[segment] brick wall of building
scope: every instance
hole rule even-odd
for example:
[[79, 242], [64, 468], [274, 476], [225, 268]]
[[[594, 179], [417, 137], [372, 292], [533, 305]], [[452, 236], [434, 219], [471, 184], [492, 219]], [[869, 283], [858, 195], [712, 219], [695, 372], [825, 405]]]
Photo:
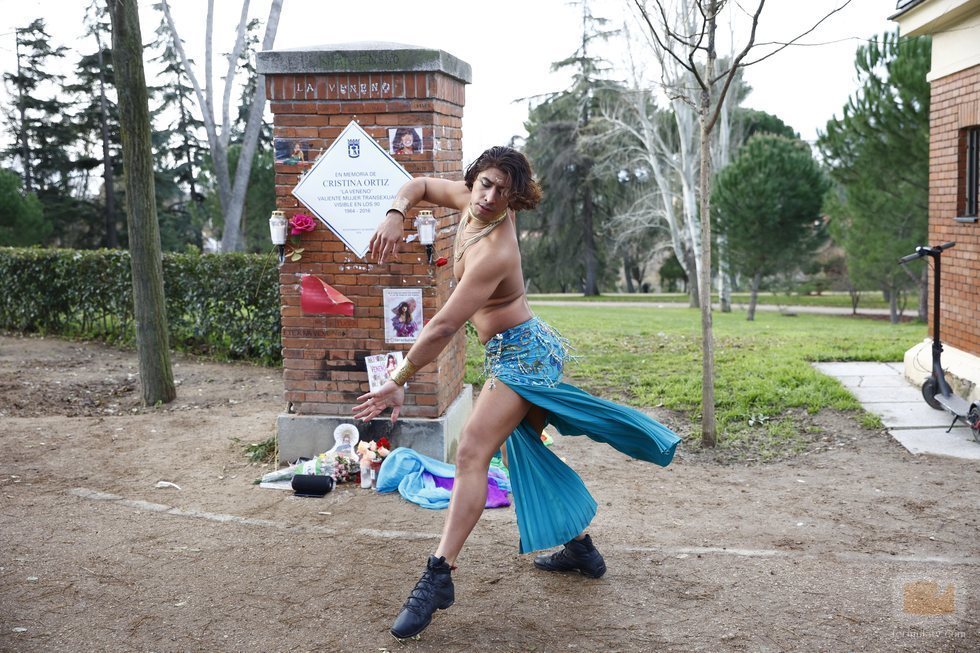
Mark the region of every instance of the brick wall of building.
[[[409, 349], [410, 345], [384, 343], [383, 288], [422, 288], [424, 317], [427, 321], [446, 302], [453, 286], [452, 266], [429, 266], [423, 246], [416, 243], [404, 245], [396, 261], [382, 265], [356, 256], [326, 227], [319, 223], [316, 231], [302, 235], [302, 260], [286, 263], [281, 267], [282, 333], [285, 398], [294, 413], [310, 415], [349, 415], [357, 397], [368, 390], [364, 356]], [[388, 148], [388, 127], [423, 127], [423, 152], [393, 156], [414, 176], [462, 177], [461, 125], [464, 100], [464, 82], [440, 72], [397, 72], [378, 74], [269, 75], [265, 84], [274, 117], [274, 137], [306, 140], [310, 145], [310, 160], [328, 147], [350, 121], [354, 120], [383, 147]], [[462, 390], [465, 359], [465, 338], [461, 332], [434, 362], [422, 369], [410, 382], [403, 417], [439, 417]], [[316, 275], [354, 301], [354, 317], [304, 315], [300, 306], [300, 279], [306, 273]], [[290, 165], [275, 163], [277, 206], [289, 216], [306, 211], [291, 192], [310, 164]], [[435, 257], [448, 256], [458, 213], [430, 206], [438, 221]], [[410, 211], [405, 223], [406, 234], [414, 232], [413, 218], [422, 205]]]
[[[931, 81], [930, 130], [930, 149], [929, 244], [956, 241], [956, 247], [945, 252], [942, 259], [941, 338], [943, 342], [971, 354], [980, 355], [980, 223], [962, 223], [955, 220], [963, 208], [965, 172], [962, 168], [965, 150], [964, 128], [980, 125], [980, 65]], [[930, 305], [930, 334], [932, 330], [932, 309]]]

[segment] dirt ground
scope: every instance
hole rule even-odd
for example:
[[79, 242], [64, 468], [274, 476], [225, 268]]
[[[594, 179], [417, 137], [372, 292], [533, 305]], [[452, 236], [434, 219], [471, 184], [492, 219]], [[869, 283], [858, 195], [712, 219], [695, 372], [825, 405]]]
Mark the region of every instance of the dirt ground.
[[[820, 445], [805, 455], [765, 465], [730, 465], [682, 450], [667, 470], [632, 460], [584, 438], [556, 438], [555, 449], [583, 476], [601, 506], [591, 532], [610, 569], [599, 581], [539, 572], [518, 551], [513, 509], [488, 510], [464, 550], [455, 573], [457, 604], [438, 615], [420, 640], [399, 644], [386, 631], [436, 543], [445, 513], [421, 509], [398, 497], [343, 485], [322, 499], [301, 498], [252, 484], [267, 469], [246, 462], [241, 446], [269, 437], [282, 407], [279, 370], [174, 358], [179, 397], [171, 406], [140, 409], [136, 354], [97, 344], [0, 336], [0, 650], [9, 651], [980, 651], [980, 541], [978, 537], [980, 466], [976, 462], [910, 455], [884, 433], [862, 429], [856, 414], [824, 413], [814, 416]], [[677, 428], [676, 416], [658, 415]], [[158, 481], [181, 487], [155, 488]]]

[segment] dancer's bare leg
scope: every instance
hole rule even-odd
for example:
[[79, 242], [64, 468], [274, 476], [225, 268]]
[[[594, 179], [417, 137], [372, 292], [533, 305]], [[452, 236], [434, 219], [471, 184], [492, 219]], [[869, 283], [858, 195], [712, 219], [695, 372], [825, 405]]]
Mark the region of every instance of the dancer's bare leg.
[[485, 506], [487, 494], [487, 476], [490, 460], [524, 417], [528, 414], [529, 409], [536, 409], [532, 417], [544, 427], [544, 414], [503, 383], [498, 380], [492, 390], [489, 386], [489, 381], [485, 384], [472, 413], [464, 427], [456, 457], [456, 475], [447, 516], [439, 545], [435, 551], [435, 556], [444, 556], [449, 564], [453, 565], [466, 539], [481, 516]]

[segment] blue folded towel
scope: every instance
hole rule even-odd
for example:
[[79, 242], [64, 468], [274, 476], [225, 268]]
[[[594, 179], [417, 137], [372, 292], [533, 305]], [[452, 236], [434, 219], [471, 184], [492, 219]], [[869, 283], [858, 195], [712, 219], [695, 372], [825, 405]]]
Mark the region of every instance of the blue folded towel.
[[[409, 448], [399, 447], [390, 452], [384, 461], [378, 473], [376, 484], [377, 491], [382, 493], [398, 491], [402, 497], [411, 502], [429, 509], [443, 509], [448, 507], [451, 491], [448, 487], [439, 487], [434, 477], [453, 479], [455, 475], [455, 466], [421, 454]], [[488, 492], [487, 508], [510, 504], [500, 502], [499, 495], [502, 491], [504, 497], [511, 489], [509, 478], [499, 469], [491, 466], [488, 476], [489, 490], [500, 489], [498, 493]]]

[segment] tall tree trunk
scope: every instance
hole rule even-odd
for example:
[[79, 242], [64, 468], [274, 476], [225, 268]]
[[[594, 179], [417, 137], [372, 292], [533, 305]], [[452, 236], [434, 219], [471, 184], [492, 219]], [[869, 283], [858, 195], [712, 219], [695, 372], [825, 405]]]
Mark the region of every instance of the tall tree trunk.
[[633, 272], [630, 260], [628, 254], [623, 254], [623, 267], [626, 286], [626, 292], [631, 294], [635, 292], [633, 283], [632, 274]]
[[719, 278], [719, 292], [720, 308], [721, 312], [726, 313], [732, 312], [731, 294], [731, 280], [730, 267], [728, 259], [727, 244], [726, 240], [720, 236], [718, 246]]
[[747, 321], [754, 321], [757, 303], [758, 290], [761, 284], [762, 272], [758, 270], [752, 277], [750, 293], [750, 299], [747, 314]]
[[176, 395], [171, 366], [162, 266], [160, 239], [156, 210], [150, 124], [137, 0], [107, 0], [112, 27], [112, 38], [119, 103], [119, 115], [127, 197], [127, 219], [131, 257], [136, 335], [143, 404], [170, 403]]
[[716, 444], [716, 427], [714, 393], [714, 355], [711, 292], [711, 236], [710, 205], [710, 144], [711, 128], [709, 124], [709, 114], [712, 108], [711, 83], [715, 75], [715, 44], [717, 0], [708, 0], [706, 11], [707, 58], [704, 84], [701, 90], [699, 105], [700, 145], [700, 186], [701, 264], [699, 272], [699, 284], [701, 300], [702, 345], [702, 445], [713, 448]]
[[[720, 108], [716, 125], [716, 142], [712, 152], [712, 169], [716, 172], [721, 170], [731, 162], [732, 142], [731, 115], [735, 101], [730, 103], [720, 100]], [[714, 252], [714, 257], [717, 262], [718, 272], [717, 284], [718, 288], [720, 312], [730, 313], [732, 309], [731, 294], [732, 290], [731, 283], [732, 279], [727, 240], [724, 235], [719, 235], [717, 239], [717, 247]], [[741, 85], [740, 78], [736, 77], [730, 89], [737, 99]]]
[[586, 184], [584, 190], [582, 214], [583, 236], [583, 251], [585, 274], [585, 280], [583, 294], [587, 296], [595, 296], [599, 295], [597, 283], [597, 258], [595, 236], [593, 232], [594, 214], [595, 208], [591, 188]]
[[95, 32], [98, 50], [99, 73], [100, 111], [103, 163], [103, 173], [105, 192], [104, 221], [105, 221], [106, 246], [113, 249], [118, 248], [119, 244], [115, 221], [114, 176], [110, 150], [108, 120], [108, 104], [105, 92], [105, 70], [102, 44], [97, 24]]
[[698, 308], [700, 305], [700, 290], [698, 285], [699, 281], [698, 273], [698, 269], [692, 252], [685, 251], [685, 256], [688, 261], [687, 273], [688, 277], [686, 282], [687, 290], [689, 297], [689, 308]]

